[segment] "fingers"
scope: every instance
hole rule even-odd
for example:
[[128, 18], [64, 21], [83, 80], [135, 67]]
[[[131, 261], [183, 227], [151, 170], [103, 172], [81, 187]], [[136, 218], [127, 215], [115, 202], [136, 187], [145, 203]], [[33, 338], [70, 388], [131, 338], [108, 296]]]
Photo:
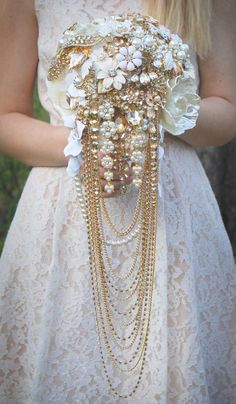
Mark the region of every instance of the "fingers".
[[[111, 182], [114, 186], [114, 190], [112, 193], [108, 193], [104, 191], [104, 188], [107, 183], [107, 182], [104, 177], [104, 174], [106, 170], [105, 168], [101, 166], [101, 158], [106, 154], [101, 151], [98, 152], [99, 160], [99, 171], [100, 187], [102, 192], [102, 196], [110, 198], [121, 194], [120, 189], [123, 184], [128, 185], [132, 182], [133, 176], [133, 172], [131, 167], [126, 174], [126, 176], [122, 181], [121, 179], [121, 175], [118, 171], [114, 170], [112, 170], [113, 174], [113, 178]], [[81, 163], [80, 169], [80, 173], [83, 174], [83, 160]], [[82, 178], [80, 182], [83, 182]]]
[[[112, 170], [113, 174], [113, 180], [120, 180], [121, 178], [121, 174], [116, 170]], [[103, 179], [105, 179], [104, 176], [104, 174], [106, 170], [101, 166], [99, 166], [99, 177]], [[133, 172], [131, 167], [127, 173], [127, 177], [128, 176], [125, 180], [129, 179], [129, 184], [131, 181], [133, 176]], [[81, 163], [80, 169], [81, 175], [83, 172], [83, 163]]]

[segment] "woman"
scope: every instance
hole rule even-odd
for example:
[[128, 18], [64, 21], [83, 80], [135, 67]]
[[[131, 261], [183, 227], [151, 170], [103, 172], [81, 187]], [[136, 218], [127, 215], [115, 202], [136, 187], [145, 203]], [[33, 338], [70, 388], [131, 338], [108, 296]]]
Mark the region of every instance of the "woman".
[[[231, 140], [236, 132], [235, 28], [236, 5], [233, 0], [224, 1], [214, 0], [212, 10], [212, 48], [204, 60], [209, 43], [210, 5], [207, 0], [145, 2], [129, 0], [62, 1], [30, 0], [6, 0], [2, 10], [0, 27], [1, 71], [0, 100], [0, 146], [2, 152], [16, 158], [33, 167], [24, 189], [6, 240], [1, 260], [1, 340], [0, 403], [51, 403], [55, 404], [132, 402], [145, 403], [214, 403], [223, 404], [236, 403], [236, 319], [236, 276], [233, 255], [215, 199], [202, 167], [192, 146], [222, 145]], [[196, 51], [191, 54], [198, 75], [197, 60], [200, 76], [199, 92], [202, 99], [199, 118], [196, 127], [177, 138], [166, 133], [162, 175], [163, 193], [159, 208], [157, 263], [149, 344], [144, 374], [139, 388], [130, 399], [120, 399], [113, 395], [102, 372], [93, 313], [85, 223], [79, 208], [73, 184], [67, 176], [65, 167], [67, 163], [63, 153], [68, 133], [62, 124], [47, 94], [46, 83], [47, 70], [62, 32], [76, 20], [87, 21], [95, 17], [131, 11], [143, 11], [147, 5], [167, 25], [183, 34]], [[121, 181], [115, 172], [115, 191], [108, 200], [115, 220], [131, 215], [135, 200], [132, 194], [129, 201], [119, 198]], [[32, 118], [32, 95], [37, 67], [39, 90], [42, 104], [50, 112], [51, 124]], [[132, 253], [131, 246], [124, 251], [113, 250], [113, 261], [124, 265]], [[131, 389], [135, 381], [129, 378], [120, 383], [112, 366], [109, 371], [117, 387]], [[101, 170], [101, 187], [105, 184]]]

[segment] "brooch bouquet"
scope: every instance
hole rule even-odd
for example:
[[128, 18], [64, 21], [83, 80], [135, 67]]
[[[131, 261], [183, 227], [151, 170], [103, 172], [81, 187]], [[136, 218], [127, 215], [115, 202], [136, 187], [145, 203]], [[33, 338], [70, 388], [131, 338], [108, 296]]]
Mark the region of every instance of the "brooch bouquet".
[[[65, 126], [71, 129], [64, 152], [69, 158], [67, 171], [70, 176], [75, 178], [81, 209], [87, 224], [91, 279], [91, 285], [93, 290], [94, 308], [101, 356], [106, 378], [112, 391], [121, 398], [126, 398], [132, 395], [139, 386], [143, 371], [147, 346], [152, 303], [152, 295], [156, 262], [156, 240], [160, 161], [164, 152], [162, 145], [164, 130], [177, 136], [194, 127], [197, 119], [200, 99], [196, 92], [196, 84], [193, 67], [190, 61], [188, 45], [184, 43], [178, 35], [172, 33], [152, 17], [135, 14], [129, 14], [121, 16], [112, 16], [87, 23], [76, 23], [64, 32], [48, 71], [48, 93]], [[113, 170], [117, 170], [124, 179], [132, 166], [133, 172], [132, 186], [138, 187], [138, 196], [132, 220], [125, 229], [118, 229], [113, 222], [101, 193], [98, 169], [99, 162], [98, 155], [99, 150], [103, 152], [101, 163], [104, 168], [105, 192], [110, 193], [114, 191], [113, 178]], [[118, 273], [113, 269], [108, 249], [114, 246], [121, 246], [136, 239], [135, 257], [130, 268], [123, 273]], [[106, 364], [105, 356], [120, 372], [128, 374], [136, 371], [137, 379], [131, 391], [123, 393], [114, 386]], [[104, 219], [115, 234], [117, 239], [107, 239], [103, 223]], [[82, 158], [84, 163], [84, 188], [80, 180], [80, 166]]]

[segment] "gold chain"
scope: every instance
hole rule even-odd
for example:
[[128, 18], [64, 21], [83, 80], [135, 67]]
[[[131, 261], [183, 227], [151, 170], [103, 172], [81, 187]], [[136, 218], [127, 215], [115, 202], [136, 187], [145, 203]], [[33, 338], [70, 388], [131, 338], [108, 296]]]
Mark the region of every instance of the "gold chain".
[[[89, 254], [96, 324], [97, 328], [100, 351], [106, 377], [110, 387], [114, 393], [121, 398], [126, 398], [135, 392], [140, 382], [143, 371], [146, 354], [149, 328], [155, 263], [156, 224], [157, 212], [157, 197], [158, 163], [156, 146], [151, 143], [147, 149], [147, 165], [145, 171], [145, 185], [143, 180], [143, 185], [140, 200], [142, 208], [142, 223], [140, 232], [142, 240], [140, 272], [140, 279], [137, 284], [139, 289], [136, 318], [138, 321], [132, 332], [134, 337], [129, 345], [125, 347], [117, 344], [121, 350], [127, 349], [133, 345], [141, 328], [140, 337], [143, 336], [142, 342], [138, 344], [139, 348], [134, 352], [140, 354], [134, 365], [125, 370], [118, 365], [129, 365], [136, 355], [132, 356], [131, 360], [123, 362], [117, 358], [112, 349], [109, 340], [104, 319], [106, 319], [111, 338], [119, 338], [112, 324], [112, 317], [108, 302], [107, 272], [106, 274], [102, 252], [108, 259], [110, 272], [114, 273], [111, 266], [106, 248], [104, 249], [105, 242], [102, 221], [101, 206], [99, 202], [101, 199], [101, 191], [99, 187], [99, 181], [97, 177], [97, 158], [89, 144], [89, 130], [85, 150], [85, 167], [87, 175], [85, 183], [85, 198], [86, 202]], [[137, 381], [132, 391], [128, 394], [122, 395], [114, 388], [111, 381], [106, 366], [102, 346], [102, 338], [107, 352], [114, 365], [124, 372], [131, 372], [141, 363], [141, 367]], [[131, 335], [127, 338], [131, 340]], [[143, 313], [143, 321], [141, 318]]]

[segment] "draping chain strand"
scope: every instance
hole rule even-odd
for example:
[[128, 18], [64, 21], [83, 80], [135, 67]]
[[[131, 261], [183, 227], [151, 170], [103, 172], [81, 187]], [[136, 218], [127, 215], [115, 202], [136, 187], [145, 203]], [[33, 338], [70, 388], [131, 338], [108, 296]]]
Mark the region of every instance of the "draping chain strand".
[[[111, 265], [105, 245], [105, 237], [102, 220], [101, 190], [99, 185], [98, 170], [98, 158], [95, 152], [92, 148], [90, 140], [90, 133], [88, 129], [86, 142], [84, 142], [84, 155], [86, 175], [85, 182], [85, 198], [86, 220], [88, 235], [89, 257], [93, 299], [98, 340], [101, 358], [106, 378], [110, 387], [114, 394], [121, 398], [131, 397], [137, 389], [140, 383], [143, 372], [146, 357], [151, 311], [155, 264], [156, 244], [157, 204], [158, 162], [157, 155], [159, 143], [159, 138], [152, 135], [149, 139], [146, 152], [145, 180], [142, 181], [142, 190], [140, 198], [141, 223], [140, 227], [141, 249], [141, 262], [139, 267], [138, 286], [135, 290], [138, 294], [137, 301], [134, 306], [138, 308], [136, 315], [135, 326], [128, 338], [121, 338], [115, 331], [112, 320], [112, 312], [109, 306], [110, 299], [109, 296], [108, 279], [109, 273], [105, 269], [104, 257], [108, 264], [111, 273], [115, 273]], [[112, 381], [107, 369], [103, 348], [103, 343], [109, 357], [112, 362], [120, 371], [129, 373], [135, 370], [140, 363], [140, 368], [137, 381], [131, 392], [126, 394], [122, 394], [113, 386]], [[109, 336], [116, 342], [116, 346], [122, 351], [131, 348], [139, 335], [139, 340], [138, 345], [130, 360], [122, 361], [115, 355], [109, 340]], [[117, 338], [123, 341], [131, 340], [129, 345], [124, 346], [117, 342]], [[125, 289], [117, 288], [117, 292], [119, 293]], [[120, 366], [128, 365], [129, 366], [125, 369]], [[132, 364], [137, 355], [136, 363]], [[114, 301], [111, 306], [115, 308]], [[128, 312], [131, 310], [129, 305]], [[120, 314], [124, 314], [117, 310]], [[125, 290], [127, 292], [129, 288]]]

